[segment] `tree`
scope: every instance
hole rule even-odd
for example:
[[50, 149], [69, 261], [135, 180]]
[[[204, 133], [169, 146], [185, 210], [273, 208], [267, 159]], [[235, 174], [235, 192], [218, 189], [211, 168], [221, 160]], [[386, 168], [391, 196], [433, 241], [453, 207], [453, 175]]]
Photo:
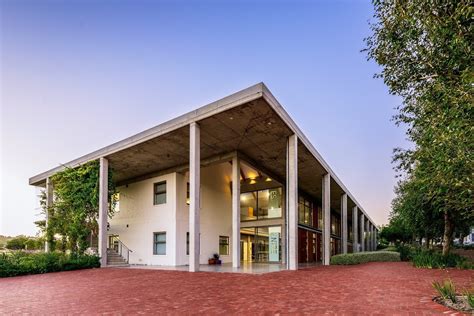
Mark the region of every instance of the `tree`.
[[473, 63], [472, 44], [474, 40], [473, 36], [472, 9], [470, 1], [422, 1], [418, 0], [402, 1], [374, 0], [375, 14], [375, 22], [371, 24], [373, 34], [366, 39], [368, 59], [373, 59], [382, 67], [382, 71], [375, 76], [382, 78], [392, 94], [401, 96], [403, 101], [395, 118], [397, 125], [407, 124], [407, 137], [415, 144], [412, 150], [396, 149], [394, 157], [397, 171], [406, 178], [405, 182], [410, 183], [410, 199], [400, 198], [398, 208], [404, 208], [416, 198], [425, 214], [425, 219], [442, 216], [444, 225], [443, 230], [443, 254], [448, 255], [457, 223], [463, 222], [474, 225], [473, 185], [474, 165], [474, 150]]
[[42, 247], [42, 242], [41, 238], [30, 237], [21, 235], [19, 235], [8, 240], [6, 244], [6, 248], [12, 250], [34, 250], [41, 249]]
[[[99, 173], [100, 165], [98, 161], [92, 161], [74, 168], [66, 168], [52, 177], [54, 193], [53, 205], [48, 208], [48, 224], [45, 230], [47, 240], [51, 243], [53, 249], [57, 249], [63, 251], [70, 250], [74, 253], [83, 253], [89, 244], [89, 237], [91, 234], [97, 236], [98, 228], [97, 224], [99, 204]], [[113, 179], [113, 172], [109, 167], [108, 191], [109, 207], [108, 214], [112, 216], [116, 201], [115, 196], [115, 185]], [[46, 212], [46, 196], [43, 192], [41, 198], [43, 208]], [[55, 236], [59, 237], [56, 242]]]

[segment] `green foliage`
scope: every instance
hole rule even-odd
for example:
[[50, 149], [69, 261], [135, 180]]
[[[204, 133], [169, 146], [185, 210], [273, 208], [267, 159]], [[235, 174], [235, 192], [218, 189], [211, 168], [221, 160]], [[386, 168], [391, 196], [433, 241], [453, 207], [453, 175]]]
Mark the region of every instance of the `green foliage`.
[[445, 256], [444, 256], [439, 252], [431, 250], [422, 250], [420, 249], [413, 254], [412, 259], [413, 265], [418, 268], [442, 268], [455, 267], [459, 268], [468, 269], [472, 268], [472, 264], [468, 263], [466, 258], [460, 256], [456, 254], [451, 253]]
[[0, 254], [0, 277], [6, 277], [30, 274], [36, 274], [69, 270], [92, 268], [100, 267], [99, 257], [87, 255], [68, 255], [61, 253], [29, 253], [18, 251], [17, 252]]
[[[98, 228], [97, 224], [99, 203], [99, 173], [100, 165], [98, 161], [92, 161], [74, 168], [66, 168], [52, 177], [52, 181], [54, 189], [54, 198], [53, 205], [48, 209], [49, 217], [47, 229], [43, 226], [46, 231], [46, 237], [49, 241], [53, 250], [56, 249], [63, 251], [70, 250], [74, 253], [82, 253], [89, 245], [90, 235], [97, 236]], [[115, 185], [113, 179], [113, 172], [109, 169], [108, 189], [109, 207], [109, 216], [113, 215], [113, 210], [116, 202], [115, 197]], [[44, 210], [46, 210], [46, 196], [43, 192], [42, 199], [42, 205]], [[54, 236], [60, 236], [58, 240], [55, 240]]]
[[442, 298], [451, 300], [453, 304], [457, 302], [456, 293], [456, 289], [454, 283], [449, 279], [450, 280], [445, 280], [443, 284], [441, 284], [437, 281], [433, 281], [432, 285]]
[[419, 0], [399, 1], [373, 0], [375, 11], [374, 15], [375, 21], [371, 25], [372, 35], [366, 39], [368, 58], [376, 61], [382, 68], [382, 72], [375, 77], [382, 77], [391, 94], [400, 96], [402, 101], [395, 119], [397, 125], [406, 124], [408, 138], [414, 145], [411, 150], [395, 149], [394, 160], [399, 176], [403, 176], [396, 190], [392, 218], [399, 217], [407, 226], [414, 236], [430, 238], [443, 236], [443, 254], [448, 255], [454, 232], [464, 232], [466, 227], [474, 225], [473, 199], [474, 183], [472, 177], [474, 173], [474, 76], [472, 45], [474, 44], [471, 2], [466, 0], [454, 1], [436, 1], [428, 2]]
[[384, 248], [380, 250], [377, 251], [386, 251], [395, 252], [399, 252], [399, 251], [396, 246], [389, 246]]
[[396, 262], [400, 261], [400, 254], [396, 252], [386, 251], [376, 251], [374, 252], [364, 252], [344, 254], [339, 254], [331, 257], [330, 264], [335, 265], [351, 265], [364, 263], [371, 262]]
[[42, 239], [20, 235], [9, 239], [6, 243], [6, 248], [12, 250], [35, 250], [42, 249], [43, 245], [43, 243]]
[[393, 243], [406, 242], [412, 240], [412, 234], [407, 224], [400, 218], [391, 218], [389, 225], [383, 226], [379, 234], [379, 237], [382, 242]]
[[416, 248], [410, 245], [402, 244], [397, 244], [396, 246], [397, 252], [401, 253], [400, 254], [400, 257], [402, 261], [407, 261], [412, 260], [413, 256], [416, 251]]
[[465, 294], [467, 301], [470, 307], [474, 309], [474, 291], [466, 291]]

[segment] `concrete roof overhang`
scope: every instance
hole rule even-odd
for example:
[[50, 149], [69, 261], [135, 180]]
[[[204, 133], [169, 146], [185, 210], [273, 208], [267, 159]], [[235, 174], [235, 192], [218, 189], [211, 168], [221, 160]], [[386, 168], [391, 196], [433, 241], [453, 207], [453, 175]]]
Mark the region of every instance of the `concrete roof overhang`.
[[352, 214], [352, 207], [356, 205], [370, 219], [367, 214], [327, 164], [263, 83], [260, 83], [150, 129], [103, 148], [58, 167], [35, 176], [28, 180], [31, 185], [44, 186], [47, 178], [67, 166], [72, 167], [103, 157], [107, 158], [114, 171], [115, 180], [119, 184], [129, 183], [174, 170], [179, 167], [185, 168], [189, 163], [189, 123], [195, 122], [199, 123], [201, 135], [201, 160], [227, 160], [229, 153], [236, 152], [249, 162], [283, 183], [286, 178], [286, 152], [288, 136], [294, 134], [298, 135], [298, 166], [299, 188], [320, 200], [322, 192], [322, 175], [329, 173], [331, 177], [331, 207], [340, 211], [341, 195], [345, 192], [348, 196], [348, 215]]

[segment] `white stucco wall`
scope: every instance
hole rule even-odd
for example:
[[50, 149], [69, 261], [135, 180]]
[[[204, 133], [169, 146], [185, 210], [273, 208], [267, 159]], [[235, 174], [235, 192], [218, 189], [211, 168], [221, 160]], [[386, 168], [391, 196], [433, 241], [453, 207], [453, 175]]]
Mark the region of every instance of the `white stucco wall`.
[[[207, 264], [208, 258], [219, 251], [219, 236], [227, 236], [230, 238], [229, 251], [229, 255], [220, 257], [223, 262], [232, 262], [231, 249], [232, 242], [231, 203], [231, 190], [230, 186], [231, 172], [231, 164], [227, 163], [222, 163], [201, 169], [201, 210], [200, 217], [201, 223], [200, 227], [201, 231], [201, 247], [200, 264]], [[185, 175], [178, 175], [177, 180], [177, 184], [178, 190], [182, 196], [177, 203], [177, 265], [183, 265], [188, 264], [188, 257], [186, 254], [186, 234], [189, 230], [189, 207], [186, 203], [186, 185], [190, 176], [186, 173]]]
[[[159, 265], [174, 265], [176, 261], [176, 188], [176, 173], [153, 178], [123, 186], [118, 188], [120, 195], [119, 207], [120, 211], [115, 214], [113, 218], [109, 220], [110, 225], [109, 234], [117, 234], [122, 242], [134, 252], [130, 252], [130, 264], [136, 264]], [[167, 203], [159, 205], [153, 205], [153, 195], [154, 183], [166, 180], [167, 188]], [[153, 232], [166, 232], [166, 255], [153, 255]]]
[[[120, 195], [120, 211], [109, 221], [110, 225], [109, 234], [117, 234], [125, 245], [133, 251], [130, 255], [130, 264], [165, 265], [188, 265], [188, 257], [186, 253], [186, 234], [189, 230], [189, 207], [186, 203], [186, 198], [188, 174], [174, 173], [134, 183], [118, 188]], [[231, 190], [230, 186], [231, 172], [231, 163], [222, 163], [201, 169], [201, 249], [200, 264], [206, 264], [209, 257], [218, 252], [219, 248], [219, 236], [226, 236], [230, 237], [229, 256], [221, 256], [222, 262], [231, 262], [231, 235], [232, 230], [231, 221]], [[153, 205], [153, 183], [167, 180], [167, 203], [162, 205]], [[166, 232], [166, 255], [153, 255], [153, 232]]]

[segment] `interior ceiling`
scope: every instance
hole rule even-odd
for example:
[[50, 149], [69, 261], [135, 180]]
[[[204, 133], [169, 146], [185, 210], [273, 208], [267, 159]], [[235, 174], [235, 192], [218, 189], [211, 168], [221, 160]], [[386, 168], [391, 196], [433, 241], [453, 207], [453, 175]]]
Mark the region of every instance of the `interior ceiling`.
[[[200, 126], [201, 138], [201, 160], [236, 151], [242, 153], [263, 169], [283, 183], [286, 176], [286, 139], [293, 133], [262, 97], [232, 109], [214, 115], [198, 122]], [[114, 171], [115, 181], [120, 183], [175, 167], [189, 164], [189, 127], [186, 126], [166, 134], [107, 156]], [[298, 148], [298, 164], [299, 188], [316, 198], [321, 199], [322, 176], [326, 173], [324, 169], [303, 144], [299, 141]], [[340, 197], [343, 191], [332, 179], [331, 184], [331, 206], [335, 209], [340, 209]], [[348, 210], [351, 206], [352, 201], [348, 200]]]

